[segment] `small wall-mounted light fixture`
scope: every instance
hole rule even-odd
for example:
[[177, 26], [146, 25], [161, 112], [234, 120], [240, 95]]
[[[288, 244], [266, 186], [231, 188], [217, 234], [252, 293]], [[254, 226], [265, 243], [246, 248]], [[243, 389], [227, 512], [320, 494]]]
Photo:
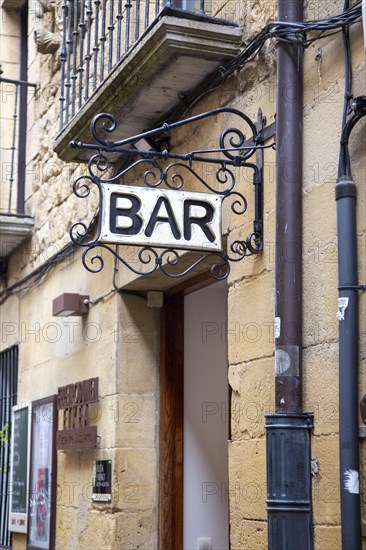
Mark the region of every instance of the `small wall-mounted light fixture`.
[[85, 295], [81, 295], [76, 293], [64, 293], [59, 296], [53, 300], [53, 316], [65, 317], [70, 316], [81, 316], [88, 313], [89, 309], [88, 302], [89, 296]]

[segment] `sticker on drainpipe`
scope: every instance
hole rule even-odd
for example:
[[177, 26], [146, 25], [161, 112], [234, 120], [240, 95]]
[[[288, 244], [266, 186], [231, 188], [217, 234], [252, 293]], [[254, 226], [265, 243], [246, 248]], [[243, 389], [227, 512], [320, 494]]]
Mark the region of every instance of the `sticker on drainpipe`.
[[345, 469], [344, 478], [344, 489], [350, 493], [355, 494], [359, 494], [359, 474], [356, 470], [350, 469], [346, 470]]
[[275, 317], [274, 322], [274, 336], [275, 338], [279, 338], [280, 337], [281, 325], [281, 318], [279, 317]]
[[340, 297], [342, 298], [338, 298], [338, 308], [337, 317], [339, 321], [341, 321], [345, 319], [345, 312], [348, 306], [349, 300], [349, 298], [347, 297]]

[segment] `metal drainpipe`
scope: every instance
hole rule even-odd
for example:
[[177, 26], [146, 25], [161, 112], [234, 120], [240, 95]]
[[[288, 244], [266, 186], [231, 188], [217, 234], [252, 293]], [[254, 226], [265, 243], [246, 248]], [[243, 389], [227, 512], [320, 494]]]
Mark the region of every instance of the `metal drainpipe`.
[[[340, 486], [341, 508], [342, 546], [343, 550], [361, 550], [361, 512], [359, 486], [359, 444], [358, 411], [358, 367], [359, 337], [358, 308], [358, 291], [362, 288], [358, 286], [357, 265], [357, 246], [356, 213], [357, 188], [352, 178], [350, 164], [343, 165], [348, 155], [348, 140], [353, 128], [360, 119], [366, 115], [366, 98], [356, 98], [353, 107], [356, 111], [343, 128], [341, 142], [346, 149], [340, 157], [340, 171], [335, 190], [337, 209], [338, 269], [339, 293], [338, 309], [339, 329], [339, 428], [340, 450]], [[361, 108], [357, 111], [357, 102]]]
[[[310, 432], [313, 422], [312, 415], [302, 413], [302, 162], [303, 80], [303, 47], [301, 43], [279, 41], [277, 52], [277, 114], [276, 225], [276, 247], [275, 284], [276, 288], [275, 313], [275, 388], [276, 414], [266, 416], [267, 446], [267, 500], [268, 522], [268, 546], [270, 550], [312, 550], [310, 448]], [[303, 0], [278, 0], [278, 20], [288, 22], [303, 21]]]
[[358, 339], [359, 335], [358, 316], [358, 299], [357, 290], [345, 287], [357, 284], [357, 264], [356, 203], [357, 189], [351, 177], [342, 176], [338, 179], [335, 190], [337, 205], [338, 267], [339, 279], [339, 287], [344, 289], [339, 291], [339, 410], [340, 466], [341, 522], [342, 530], [342, 549], [347, 550], [361, 550], [361, 532], [359, 478], [358, 388]]

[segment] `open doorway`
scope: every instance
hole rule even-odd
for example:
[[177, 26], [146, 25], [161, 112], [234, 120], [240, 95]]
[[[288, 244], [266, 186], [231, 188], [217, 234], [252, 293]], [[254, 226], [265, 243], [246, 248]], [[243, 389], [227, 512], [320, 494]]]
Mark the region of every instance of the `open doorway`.
[[160, 384], [160, 462], [159, 505], [159, 549], [194, 550], [198, 549], [229, 550], [228, 448], [229, 428], [230, 423], [227, 346], [226, 330], [227, 324], [227, 283], [216, 283], [209, 286], [202, 281], [196, 285], [192, 284], [179, 289], [176, 294], [166, 297], [163, 314], [162, 326]]
[[228, 472], [229, 404], [227, 344], [226, 340], [227, 312], [227, 283], [223, 282], [212, 285], [185, 296], [184, 301], [184, 436], [183, 469], [183, 550], [203, 549], [227, 550], [229, 546]]

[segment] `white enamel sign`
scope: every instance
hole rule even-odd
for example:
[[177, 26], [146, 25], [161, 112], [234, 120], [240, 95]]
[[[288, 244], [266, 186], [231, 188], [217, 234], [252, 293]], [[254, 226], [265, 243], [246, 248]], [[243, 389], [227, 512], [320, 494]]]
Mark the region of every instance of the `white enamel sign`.
[[146, 188], [121, 185], [101, 185], [102, 199], [101, 232], [99, 241], [106, 243], [151, 246], [165, 248], [190, 249], [206, 251], [222, 251], [221, 232], [221, 212], [223, 196], [215, 194], [168, 190], [157, 188]]

